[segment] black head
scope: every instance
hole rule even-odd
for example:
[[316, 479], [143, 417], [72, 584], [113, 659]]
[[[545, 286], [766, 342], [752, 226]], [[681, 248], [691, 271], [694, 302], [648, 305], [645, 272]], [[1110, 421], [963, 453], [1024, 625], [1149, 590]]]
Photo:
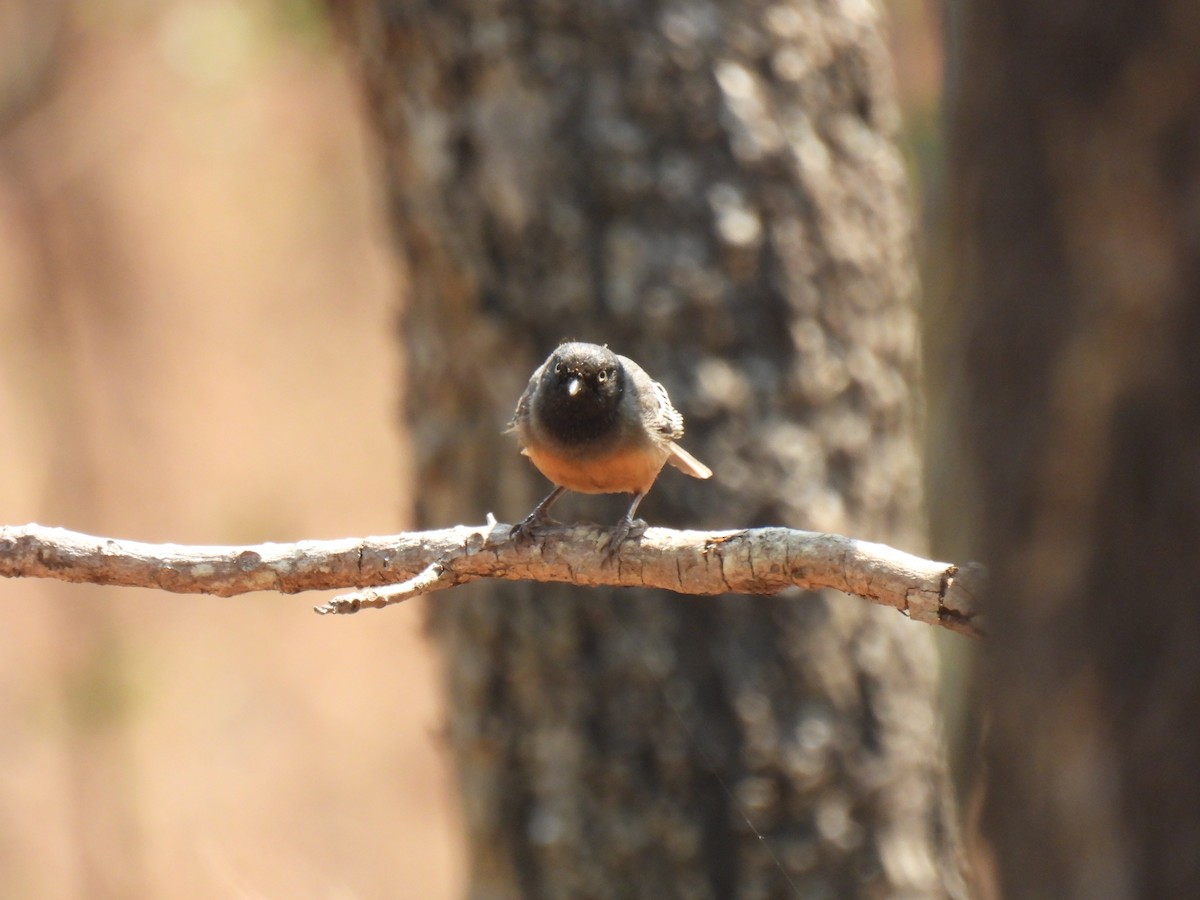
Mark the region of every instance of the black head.
[[560, 345], [548, 359], [537, 389], [535, 416], [552, 437], [563, 443], [576, 445], [602, 439], [618, 431], [620, 403], [625, 387], [625, 373], [616, 355], [605, 347], [587, 343], [571, 342]]

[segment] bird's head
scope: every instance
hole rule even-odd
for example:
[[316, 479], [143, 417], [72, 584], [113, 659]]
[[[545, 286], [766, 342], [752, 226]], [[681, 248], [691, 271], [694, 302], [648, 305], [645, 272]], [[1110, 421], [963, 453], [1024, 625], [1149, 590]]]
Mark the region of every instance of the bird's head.
[[587, 343], [572, 342], [559, 345], [545, 365], [533, 403], [532, 414], [547, 435], [565, 446], [584, 446], [619, 434], [621, 402], [625, 387], [625, 372], [617, 356], [605, 347]]
[[582, 407], [591, 406], [602, 406], [619, 400], [623, 387], [623, 370], [616, 355], [605, 347], [589, 343], [572, 342], [559, 345], [548, 362], [545, 377], [549, 388], [561, 401]]

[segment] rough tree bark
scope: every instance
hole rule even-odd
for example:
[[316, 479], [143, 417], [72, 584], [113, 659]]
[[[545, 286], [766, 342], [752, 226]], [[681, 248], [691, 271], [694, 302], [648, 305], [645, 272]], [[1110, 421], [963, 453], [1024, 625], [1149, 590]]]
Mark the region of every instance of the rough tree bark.
[[[712, 483], [664, 475], [640, 511], [650, 522], [694, 527], [784, 523], [920, 548], [922, 531], [915, 440], [916, 333], [908, 199], [893, 136], [896, 114], [876, 6], [814, 2], [563, 2], [506, 5], [470, 0], [356, 2], [341, 10], [382, 140], [398, 245], [409, 268], [407, 419], [414, 435], [422, 525], [477, 521], [487, 509], [508, 520], [521, 516], [547, 487], [500, 432], [531, 370], [563, 336], [610, 343], [664, 382], [689, 422], [685, 445], [718, 472]], [[895, 614], [796, 596], [746, 603], [737, 598], [681, 603], [668, 595], [512, 585], [439, 604], [436, 626], [448, 663], [452, 741], [459, 763], [476, 897], [936, 897], [956, 893], [960, 882], [934, 699], [935, 663], [927, 633]], [[616, 518], [617, 508], [586, 501], [559, 514]]]
[[969, 395], [964, 417], [983, 503], [974, 557], [989, 563], [995, 620], [979, 682], [988, 717], [988, 788], [983, 823], [995, 850], [1003, 895], [1010, 897], [1191, 897], [1200, 883], [1200, 603], [1200, 363], [1200, 22], [1200, 6], [1190, 0], [1092, 4], [973, 0], [963, 5], [960, 88], [952, 99], [954, 254], [960, 264], [952, 292], [967, 301], [965, 341]]

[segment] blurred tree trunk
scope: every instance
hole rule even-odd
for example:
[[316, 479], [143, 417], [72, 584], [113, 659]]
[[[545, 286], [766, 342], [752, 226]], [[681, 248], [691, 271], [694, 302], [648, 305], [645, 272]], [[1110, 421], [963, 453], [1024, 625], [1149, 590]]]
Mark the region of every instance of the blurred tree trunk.
[[[872, 4], [595, 2], [579, 0], [511, 6], [470, 0], [359, 2], [341, 8], [380, 133], [399, 248], [409, 268], [407, 415], [415, 446], [421, 525], [520, 519], [548, 487], [501, 432], [530, 371], [563, 336], [609, 343], [662, 379], [689, 422], [684, 444], [718, 472], [707, 484], [666, 473], [640, 511], [650, 522], [701, 527], [785, 523], [920, 547], [922, 531], [915, 436], [917, 346], [908, 198], [894, 136], [896, 113], [877, 9]], [[435, 626], [447, 657], [452, 716], [448, 732], [459, 762], [476, 897], [936, 897], [956, 894], [961, 884], [935, 704], [935, 660], [928, 631], [888, 611], [814, 597], [698, 600], [658, 594], [512, 585], [439, 600]], [[623, 499], [561, 505], [561, 516], [617, 517]]]
[[1192, 0], [1083, 4], [973, 0], [962, 6], [959, 90], [951, 99], [955, 166], [951, 174], [958, 269], [952, 292], [967, 302], [965, 340], [969, 394], [962, 421], [971, 443], [982, 505], [975, 552], [992, 567], [992, 635], [979, 681], [988, 716], [989, 783], [983, 821], [996, 857], [1005, 897], [1193, 897], [1200, 879], [1200, 439], [1200, 6]]

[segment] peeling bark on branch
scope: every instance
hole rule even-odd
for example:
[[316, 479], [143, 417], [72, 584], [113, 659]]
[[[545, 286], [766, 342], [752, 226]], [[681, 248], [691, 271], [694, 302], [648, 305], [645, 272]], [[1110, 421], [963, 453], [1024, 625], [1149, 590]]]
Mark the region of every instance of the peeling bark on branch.
[[637, 542], [626, 543], [611, 566], [603, 554], [611, 529], [587, 525], [548, 527], [531, 544], [518, 544], [509, 538], [510, 525], [495, 523], [389, 536], [246, 546], [190, 546], [117, 540], [37, 525], [0, 527], [0, 575], [7, 577], [46, 577], [65, 581], [156, 588], [178, 593], [203, 593], [225, 596], [263, 590], [291, 593], [320, 589], [394, 587], [341, 596], [318, 608], [321, 613], [351, 613], [365, 607], [383, 607], [422, 594], [482, 579], [570, 583], [581, 586], [655, 587], [686, 595], [771, 594], [790, 588], [830, 588], [899, 610], [917, 620], [973, 636], [983, 633], [973, 602], [982, 568], [926, 560], [880, 544], [781, 527], [712, 532], [648, 528]]

